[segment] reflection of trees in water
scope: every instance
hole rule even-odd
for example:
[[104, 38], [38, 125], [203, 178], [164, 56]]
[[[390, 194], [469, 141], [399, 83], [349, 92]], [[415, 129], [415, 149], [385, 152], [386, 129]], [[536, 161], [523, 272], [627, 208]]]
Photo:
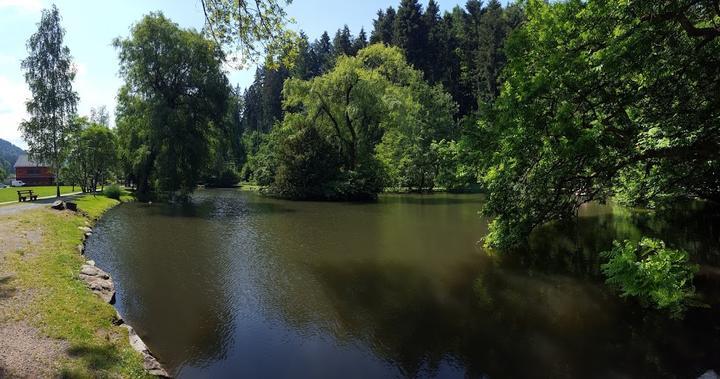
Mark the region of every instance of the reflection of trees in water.
[[601, 278], [600, 265], [602, 261], [598, 253], [611, 249], [613, 240], [638, 240], [643, 236], [659, 238], [667, 242], [670, 246], [687, 250], [695, 262], [703, 264], [720, 265], [720, 213], [710, 205], [698, 202], [692, 202], [675, 208], [656, 212], [637, 210], [631, 210], [617, 206], [589, 204], [582, 208], [579, 219], [568, 222], [556, 222], [538, 228], [531, 236], [529, 245], [515, 251], [505, 254], [505, 264], [523, 268], [539, 269], [545, 272], [566, 272], [581, 276]]
[[[442, 364], [450, 362], [474, 378], [486, 373], [493, 377], [604, 377], [622, 375], [637, 377], [696, 377], [718, 362], [717, 349], [720, 343], [719, 313], [712, 310], [691, 310], [684, 322], [676, 322], [657, 314], [645, 312], [605, 290], [600, 276], [598, 252], [607, 249], [614, 239], [636, 239], [649, 232], [661, 232], [673, 223], [657, 224], [658, 216], [612, 212], [600, 206], [572, 225], [552, 224], [534, 234], [530, 249], [501, 257], [499, 266], [485, 257], [470, 255], [443, 271], [431, 271], [412, 261], [390, 260], [372, 256], [361, 259], [310, 259], [302, 264], [283, 254], [276, 255], [274, 278], [268, 279], [267, 296], [288, 324], [300, 330], [322, 329], [341, 341], [361, 341], [379, 357], [396, 365], [408, 376], [434, 375]], [[294, 240], [292, 225], [280, 226], [282, 235]]]
[[[459, 265], [452, 277], [430, 278], [407, 266], [367, 262], [350, 265], [320, 265], [314, 269], [335, 312], [333, 321], [343, 334], [361, 340], [380, 357], [396, 364], [409, 376], [433, 375], [442, 362], [449, 360], [465, 370], [469, 378], [488, 374], [492, 377], [607, 377], [617, 373], [637, 377], [689, 377], [700, 374], [717, 362], [718, 331], [706, 329], [692, 323], [679, 323], [651, 315], [644, 315], [622, 305], [601, 287], [567, 276], [521, 273], [489, 267], [475, 260]], [[695, 316], [695, 321], [703, 321], [705, 326], [713, 325], [708, 319], [701, 320]]]
[[[225, 358], [232, 337], [233, 317], [227, 281], [233, 274], [227, 255], [226, 239], [218, 238], [229, 227], [234, 234], [239, 225], [219, 225], [208, 220], [208, 212], [214, 212], [214, 207], [202, 204], [198, 207], [183, 205], [156, 205], [130, 204], [119, 208], [108, 214], [98, 229], [99, 245], [90, 247], [91, 255], [94, 250], [100, 266], [104, 256], [114, 256], [107, 266], [118, 283], [118, 304], [124, 315], [143, 337], [156, 355], [172, 370], [182, 364], [201, 366], [205, 363]], [[112, 250], [114, 254], [101, 254]], [[190, 223], [187, 218], [194, 218]]]
[[[629, 212], [619, 213], [598, 205], [586, 210], [576, 224], [550, 224], [534, 233], [529, 249], [499, 256], [496, 261], [464, 249], [480, 237], [456, 229], [474, 227], [476, 204], [422, 207], [401, 199], [378, 204], [351, 206], [280, 202], [232, 195], [198, 202], [194, 207], [161, 208], [128, 213], [122, 227], [130, 227], [133, 240], [114, 239], [128, 266], [124, 268], [138, 278], [126, 293], [137, 294], [146, 308], [131, 312], [149, 318], [137, 325], [147, 326], [149, 344], [162, 356], [179, 357], [196, 366], [226, 357], [233, 333], [232, 291], [254, 286], [266, 317], [276, 317], [301, 335], [332, 335], [337, 342], [367, 346], [378, 357], [400, 367], [407, 376], [438, 374], [440, 366], [450, 363], [466, 371], [470, 378], [486, 373], [493, 377], [605, 377], [624, 374], [636, 377], [694, 377], [718, 362], [720, 315], [715, 310], [692, 310], [684, 322], [674, 322], [622, 302], [603, 288], [597, 252], [607, 249], [613, 240], [657, 234], [669, 235], [668, 242], [705, 255], [700, 259], [717, 263], [717, 219], [698, 219], [695, 211], [677, 215], [655, 215]], [[449, 252], [439, 255], [436, 246], [419, 249], [429, 239], [411, 238], [410, 229], [438, 239]], [[388, 206], [402, 211], [380, 212]]]

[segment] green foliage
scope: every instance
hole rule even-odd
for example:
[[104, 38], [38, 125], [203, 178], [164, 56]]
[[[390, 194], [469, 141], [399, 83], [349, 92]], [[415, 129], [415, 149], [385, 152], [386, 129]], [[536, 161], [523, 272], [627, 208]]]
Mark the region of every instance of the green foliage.
[[451, 192], [462, 192], [469, 191], [478, 181], [476, 169], [469, 160], [466, 148], [462, 140], [458, 141], [441, 139], [443, 140], [433, 142], [431, 146], [433, 153], [437, 158], [437, 171], [435, 175], [435, 184]]
[[615, 240], [613, 249], [602, 254], [610, 261], [601, 266], [603, 272], [607, 277], [607, 283], [621, 291], [623, 297], [635, 297], [645, 304], [651, 305], [660, 310], [666, 310], [674, 317], [681, 317], [695, 292], [692, 282], [694, 275], [698, 270], [697, 265], [690, 263], [688, 253], [684, 251], [667, 248], [662, 240], [643, 238], [638, 244], [626, 240], [623, 244]]
[[86, 118], [79, 118], [75, 120], [79, 130], [71, 140], [70, 150], [66, 164], [63, 168], [67, 184], [79, 185], [83, 192], [93, 192], [108, 179], [110, 178], [117, 164], [117, 144], [115, 135], [108, 127], [100, 124], [90, 123]]
[[117, 200], [121, 200], [120, 199], [123, 193], [122, 188], [117, 184], [112, 184], [104, 188], [103, 192], [105, 196], [111, 199]]
[[224, 133], [230, 88], [221, 66], [223, 55], [218, 46], [193, 30], [184, 30], [160, 14], [149, 14], [133, 27], [129, 38], [115, 40], [114, 44], [119, 51], [121, 74], [125, 82], [118, 95], [117, 126], [125, 172], [137, 183], [139, 198], [147, 197], [154, 190], [187, 193], [194, 189], [203, 172], [210, 164], [217, 146], [214, 142], [220, 140]]
[[280, 146], [277, 171], [272, 188], [278, 196], [291, 199], [325, 199], [333, 196], [330, 183], [337, 178], [339, 168], [337, 163], [340, 158], [337, 152], [331, 144], [323, 138], [315, 127], [300, 118], [295, 125], [288, 121], [286, 126], [292, 129]]
[[431, 147], [434, 142], [442, 140], [450, 140], [455, 133], [455, 123], [453, 119], [457, 107], [450, 96], [439, 86], [430, 86], [419, 78], [412, 78], [408, 85], [409, 97], [404, 102], [394, 101], [389, 106], [390, 120], [383, 125], [385, 130], [381, 143], [375, 147], [378, 158], [386, 168], [387, 176], [386, 181], [389, 186], [405, 188], [419, 192], [432, 190], [436, 184], [436, 176], [439, 171], [439, 157], [436, 150]]
[[7, 172], [6, 172], [4, 167], [0, 167], [0, 182], [4, 181], [7, 177]]
[[27, 46], [30, 54], [22, 63], [26, 81], [33, 97], [25, 103], [30, 119], [22, 122], [19, 128], [29, 147], [29, 152], [33, 159], [50, 164], [56, 174], [56, 195], [60, 197], [59, 176], [60, 168], [67, 155], [70, 137], [75, 131], [73, 120], [79, 95], [73, 91], [72, 85], [76, 71], [68, 48], [63, 46], [64, 30], [59, 23], [61, 19], [57, 8], [54, 4], [50, 9], [43, 10], [37, 32], [30, 37]]
[[378, 11], [371, 37], [371, 43], [383, 43], [401, 48], [405, 53], [410, 64], [424, 73], [424, 77], [432, 84], [441, 83], [459, 106], [459, 116], [468, 116], [477, 110], [480, 104], [493, 101], [499, 93], [501, 85], [500, 74], [506, 60], [504, 52], [505, 40], [510, 32], [519, 25], [523, 17], [520, 5], [510, 5], [503, 8], [499, 1], [493, 0], [484, 5], [482, 1], [474, 0], [467, 1], [464, 8], [456, 7], [450, 12], [440, 13], [439, 6], [434, 0], [430, 0], [424, 13], [418, 0], [402, 0], [397, 10], [391, 7], [384, 11]]
[[4, 169], [6, 173], [14, 172], [13, 166], [19, 156], [25, 152], [18, 147], [7, 141], [0, 138], [0, 168]]
[[250, 6], [244, 2], [231, 0], [200, 0], [206, 19], [204, 31], [206, 35], [223, 46], [227, 53], [230, 63], [242, 67], [251, 61], [255, 61], [263, 55], [270, 61], [274, 62], [279, 58], [283, 57], [283, 52], [293, 45], [296, 36], [293, 32], [285, 28], [287, 17], [284, 7], [290, 4], [292, 0], [257, 0]]
[[[273, 192], [291, 198], [372, 199], [388, 184], [423, 189], [431, 188], [436, 167], [431, 143], [436, 139], [451, 135], [454, 126], [453, 115], [455, 108], [451, 98], [438, 87], [431, 87], [422, 80], [422, 74], [407, 64], [401, 50], [377, 44], [363, 49], [355, 57], [341, 56], [332, 70], [326, 74], [309, 80], [291, 79], [286, 81], [284, 91], [287, 112], [282, 127], [276, 127], [271, 134], [268, 153], [258, 157], [267, 157], [266, 162], [278, 166]], [[309, 166], [301, 169], [301, 163]], [[303, 152], [303, 143], [308, 150]]]
[[685, 2], [604, 0], [551, 2], [532, 0], [525, 5], [527, 20], [505, 43], [508, 60], [503, 76], [505, 80], [501, 94], [484, 114], [471, 136], [474, 150], [489, 152], [477, 163], [489, 194], [484, 213], [496, 219], [486, 240], [487, 246], [505, 248], [522, 242], [535, 227], [551, 220], [572, 218], [581, 204], [593, 200], [604, 200], [616, 194], [627, 203], [656, 206], [678, 197], [720, 198], [720, 106], [720, 40], [703, 26], [713, 23], [714, 12], [706, 2]]
[[241, 172], [241, 179], [251, 181], [261, 186], [270, 186], [274, 181], [277, 162], [277, 155], [279, 142], [283, 139], [287, 130], [280, 128], [275, 128], [268, 134], [257, 132], [246, 133], [243, 138], [243, 143], [246, 147], [248, 154], [247, 161]]

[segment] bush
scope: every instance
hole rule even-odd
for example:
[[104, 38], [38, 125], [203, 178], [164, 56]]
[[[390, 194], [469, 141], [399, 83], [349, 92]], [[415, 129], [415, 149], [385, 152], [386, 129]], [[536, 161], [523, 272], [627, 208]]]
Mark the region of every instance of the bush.
[[645, 238], [636, 244], [626, 240], [622, 244], [615, 240], [613, 250], [603, 253], [603, 256], [609, 258], [608, 263], [602, 265], [601, 269], [607, 277], [607, 283], [622, 291], [621, 297], [636, 297], [645, 305], [651, 305], [660, 310], [670, 311], [671, 318], [680, 318], [694, 296], [695, 290], [692, 284], [693, 278], [698, 269], [697, 265], [690, 263], [687, 251], [666, 248], [663, 241], [655, 239]]
[[117, 200], [120, 200], [120, 198], [122, 194], [122, 190], [120, 186], [116, 184], [113, 184], [104, 188], [104, 195], [109, 198]]
[[281, 197], [295, 200], [322, 199], [327, 196], [328, 183], [336, 178], [338, 174], [338, 157], [332, 146], [320, 135], [315, 127], [311, 125], [300, 124], [298, 130], [289, 136], [279, 145], [277, 170], [272, 187], [272, 191]]

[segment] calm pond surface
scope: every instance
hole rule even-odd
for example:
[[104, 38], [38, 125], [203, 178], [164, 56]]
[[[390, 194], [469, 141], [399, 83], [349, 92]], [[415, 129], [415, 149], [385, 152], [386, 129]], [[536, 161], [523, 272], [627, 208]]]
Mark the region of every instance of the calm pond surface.
[[[528, 378], [696, 377], [709, 370], [720, 371], [720, 220], [697, 204], [663, 215], [627, 211], [594, 204], [584, 207], [576, 224], [547, 226], [534, 233], [529, 249], [499, 255], [486, 253], [478, 242], [486, 231], [487, 221], [479, 215], [481, 195], [386, 195], [376, 203], [354, 204], [279, 201], [238, 190], [203, 190], [188, 205], [126, 204], [111, 210], [98, 224], [88, 246], [88, 255], [115, 278], [118, 309], [170, 371], [180, 378], [298, 378], [453, 377]], [[607, 249], [614, 238], [637, 238], [641, 235], [661, 235], [673, 246], [688, 249], [703, 267], [695, 284], [708, 308], [693, 308], [682, 321], [671, 320], [614, 295], [602, 283], [597, 252]]]

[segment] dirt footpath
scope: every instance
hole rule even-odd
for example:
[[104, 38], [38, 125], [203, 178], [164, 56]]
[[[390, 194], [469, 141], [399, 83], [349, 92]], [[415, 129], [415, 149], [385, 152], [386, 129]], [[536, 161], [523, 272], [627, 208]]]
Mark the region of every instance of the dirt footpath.
[[28, 291], [18, 289], [15, 285], [15, 273], [9, 271], [7, 261], [11, 255], [16, 256], [22, 254], [21, 260], [33, 255], [33, 247], [42, 241], [43, 235], [38, 231], [30, 230], [22, 231], [24, 225], [20, 225], [13, 215], [26, 210], [38, 208], [42, 204], [6, 206], [0, 207], [0, 260], [0, 378], [39, 378], [52, 376], [59, 362], [67, 356], [67, 347], [65, 342], [48, 338], [35, 328], [29, 325], [27, 311], [34, 295]]

